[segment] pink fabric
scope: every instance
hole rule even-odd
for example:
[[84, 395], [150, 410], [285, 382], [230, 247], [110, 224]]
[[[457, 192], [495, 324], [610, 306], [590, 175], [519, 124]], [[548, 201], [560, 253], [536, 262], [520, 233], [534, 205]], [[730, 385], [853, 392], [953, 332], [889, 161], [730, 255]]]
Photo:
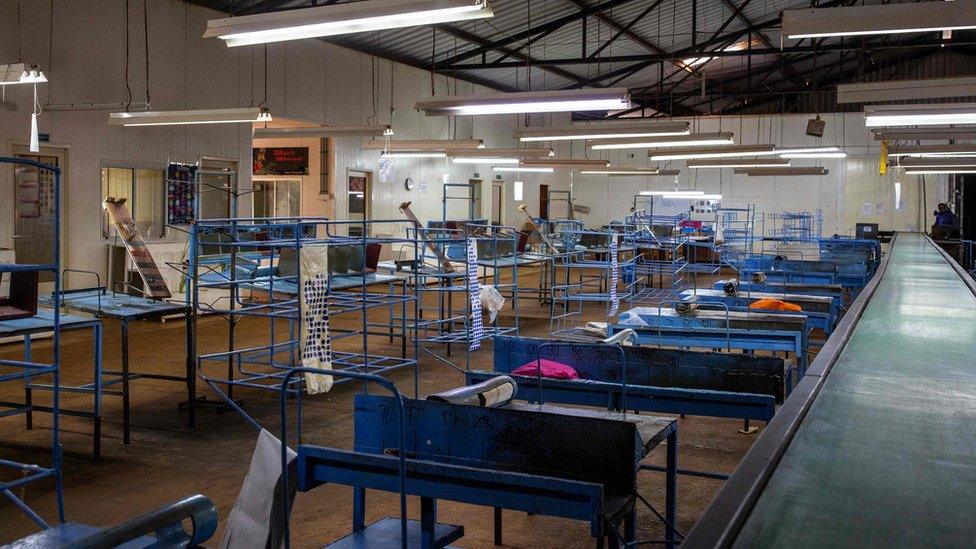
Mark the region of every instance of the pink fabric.
[[546, 359], [542, 359], [538, 361], [534, 360], [519, 367], [511, 372], [513, 375], [530, 376], [538, 376], [538, 366], [541, 364], [542, 377], [556, 379], [579, 379], [579, 376], [575, 369], [568, 365]]
[[685, 219], [678, 223], [680, 227], [691, 227], [697, 230], [701, 230], [703, 223], [699, 220], [689, 220]]

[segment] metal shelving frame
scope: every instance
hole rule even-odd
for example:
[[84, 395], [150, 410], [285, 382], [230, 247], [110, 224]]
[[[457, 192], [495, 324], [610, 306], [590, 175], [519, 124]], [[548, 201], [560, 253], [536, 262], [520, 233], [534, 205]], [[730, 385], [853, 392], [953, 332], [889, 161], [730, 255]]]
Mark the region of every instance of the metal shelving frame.
[[[379, 374], [403, 368], [413, 368], [415, 394], [419, 389], [418, 350], [415, 319], [419, 318], [417, 286], [407, 276], [368, 273], [365, 267], [366, 248], [371, 245], [402, 245], [419, 249], [414, 237], [407, 236], [409, 222], [402, 220], [365, 220], [343, 221], [304, 217], [300, 218], [238, 218], [197, 221], [191, 228], [186, 301], [198, 311], [218, 314], [229, 323], [226, 350], [196, 356], [198, 374], [222, 399], [255, 426], [261, 427], [234, 397], [235, 388], [261, 389], [278, 392], [284, 390], [301, 402], [304, 376], [288, 376], [289, 372], [301, 366], [300, 334], [302, 313], [299, 295], [299, 263], [302, 248], [316, 246], [358, 248], [365, 264], [360, 273], [329, 275], [328, 305], [333, 371]], [[235, 327], [241, 320], [250, 318], [265, 319], [267, 340], [260, 344], [240, 347], [235, 340]], [[384, 355], [370, 350], [370, 337], [381, 337], [401, 342], [401, 356]], [[200, 289], [219, 288], [228, 290], [230, 296], [212, 303], [201, 302]], [[393, 233], [404, 236], [371, 237], [373, 226], [398, 227]], [[295, 262], [294, 272], [281, 273], [283, 250], [289, 251], [285, 260]], [[221, 234], [227, 237], [218, 243], [202, 242], [199, 237], [207, 234]], [[341, 326], [336, 318], [354, 316], [358, 325], [353, 328]], [[384, 319], [369, 319], [369, 313], [376, 309], [386, 309], [390, 315]], [[356, 341], [352, 350], [339, 350], [336, 344], [348, 339]], [[360, 236], [346, 236], [348, 228], [354, 225], [361, 229]], [[335, 383], [345, 382], [352, 378], [336, 376]]]
[[[50, 376], [51, 405], [49, 411], [52, 419], [50, 465], [46, 466], [0, 458], [0, 467], [19, 472], [19, 479], [0, 481], [0, 492], [42, 529], [50, 528], [51, 524], [45, 520], [26, 503], [23, 493], [24, 487], [30, 483], [49, 478], [54, 480], [58, 524], [64, 523], [64, 500], [62, 470], [63, 450], [60, 435], [61, 352], [60, 348], [61, 316], [59, 308], [55, 307], [53, 311], [52, 361], [45, 363], [30, 359], [20, 360], [0, 359], [0, 382], [19, 382], [29, 385], [35, 377]], [[61, 213], [60, 194], [61, 170], [57, 167], [31, 160], [20, 158], [0, 157], [0, 164], [5, 164], [48, 171], [53, 174], [53, 250], [51, 263], [31, 264], [0, 264], [0, 273], [27, 272], [50, 272], [53, 276], [53, 290], [57, 296], [61, 289], [60, 227]], [[29, 413], [32, 408], [30, 404], [0, 403], [0, 418]]]

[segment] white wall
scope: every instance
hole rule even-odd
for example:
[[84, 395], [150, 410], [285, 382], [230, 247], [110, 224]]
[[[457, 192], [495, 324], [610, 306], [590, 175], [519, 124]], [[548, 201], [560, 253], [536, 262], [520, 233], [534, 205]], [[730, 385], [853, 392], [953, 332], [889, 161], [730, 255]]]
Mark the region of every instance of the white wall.
[[[481, 138], [491, 147], [511, 147], [517, 116], [459, 120], [456, 130], [446, 117], [429, 118], [413, 110], [413, 103], [432, 94], [429, 73], [315, 40], [268, 45], [267, 105], [274, 115], [336, 124], [393, 123], [397, 139]], [[100, 164], [113, 161], [160, 163], [171, 161], [194, 162], [203, 156], [241, 159], [240, 187], [250, 186], [250, 127], [229, 125], [144, 128], [120, 128], [107, 126], [108, 110], [48, 111], [39, 116], [40, 131], [51, 135], [52, 144], [69, 146], [69, 178], [65, 187], [66, 265], [105, 272], [105, 246], [100, 234]], [[41, 104], [120, 103], [125, 99], [124, 59], [125, 44], [123, 3], [91, 0], [54, 0], [53, 26], [48, 2], [20, 2], [22, 29], [17, 33], [17, 0], [0, 0], [0, 63], [16, 62], [21, 48], [24, 61], [41, 64], [50, 81], [38, 89]], [[151, 104], [157, 110], [247, 106], [264, 100], [264, 48], [228, 48], [219, 40], [201, 39], [207, 19], [220, 14], [175, 0], [149, 1]], [[402, 219], [397, 206], [408, 199], [421, 220], [441, 217], [441, 175], [448, 171], [450, 182], [465, 182], [477, 172], [484, 181], [484, 198], [488, 200], [492, 175], [488, 166], [456, 166], [433, 160], [397, 160], [389, 183], [380, 183], [377, 171], [378, 152], [362, 150], [363, 138], [339, 138], [336, 147], [336, 213], [345, 211], [345, 176], [347, 169], [374, 170], [373, 214], [375, 218]], [[14, 143], [27, 143], [31, 108], [31, 89], [21, 86], [8, 89], [6, 99], [17, 107], [16, 112], [0, 108], [0, 155], [10, 155]], [[129, 83], [134, 103], [145, 99], [145, 53], [141, 2], [134, 2], [130, 11], [130, 52]], [[12, 170], [0, 170], [0, 247], [12, 247]], [[475, 86], [437, 76], [434, 82], [437, 95], [480, 91]], [[331, 215], [333, 202], [303, 195], [303, 214]], [[407, 192], [402, 182], [408, 177], [428, 183], [428, 193]], [[536, 177], [525, 177], [527, 199], [538, 203]], [[507, 219], [517, 219], [514, 205]]]
[[[488, 147], [513, 147], [512, 131], [527, 121], [522, 116], [468, 117], [454, 122], [445, 117], [428, 117], [413, 110], [414, 101], [431, 96], [431, 79], [429, 73], [314, 40], [268, 45], [267, 93], [264, 97], [264, 47], [227, 48], [221, 41], [201, 39], [206, 20], [219, 14], [175, 0], [149, 1], [151, 102], [153, 109], [182, 109], [244, 106], [264, 102], [275, 115], [337, 124], [392, 123], [398, 139], [484, 139]], [[159, 163], [170, 161], [194, 162], [203, 156], [241, 159], [241, 187], [250, 186], [250, 127], [225, 125], [122, 129], [106, 125], [108, 110], [48, 111], [39, 116], [40, 132], [50, 133], [52, 144], [69, 146], [69, 179], [65, 189], [67, 266], [105, 272], [105, 245], [100, 236], [100, 164], [112, 161]], [[0, 63], [17, 61], [20, 48], [24, 61], [42, 64], [50, 80], [38, 93], [41, 104], [120, 103], [125, 99], [123, 2], [84, 0], [54, 0], [53, 25], [48, 2], [20, 2], [22, 30], [17, 29], [17, 0], [0, 0]], [[892, 211], [892, 178], [875, 176], [869, 163], [876, 162], [877, 148], [857, 115], [825, 115], [828, 134], [823, 143], [846, 145], [854, 156], [846, 162], [826, 161], [830, 177], [762, 180], [730, 176], [730, 171], [681, 173], [680, 184], [724, 193], [726, 206], [756, 203], [760, 212], [824, 209], [825, 232], [847, 232], [855, 221], [879, 221], [883, 228], [909, 229], [918, 226], [918, 181], [902, 178], [905, 211]], [[477, 172], [482, 180], [483, 212], [489, 212], [490, 182], [495, 177], [488, 166], [451, 165], [441, 160], [396, 160], [390, 182], [379, 182], [376, 151], [363, 151], [361, 138], [341, 138], [336, 146], [336, 200], [313, 199], [314, 210], [303, 207], [303, 213], [323, 215], [345, 211], [345, 176], [347, 169], [374, 170], [373, 217], [400, 220], [397, 205], [409, 199], [421, 220], [441, 217], [441, 175], [446, 172], [451, 182], [465, 182]], [[595, 226], [624, 215], [638, 189], [665, 189], [674, 183], [668, 180], [609, 180], [605, 177], [575, 176], [574, 187], [577, 202], [592, 209], [583, 219]], [[709, 118], [692, 121], [696, 131], [735, 131], [739, 143], [774, 142], [783, 145], [812, 145], [816, 142], [802, 135], [806, 116]], [[0, 154], [8, 156], [14, 143], [27, 143], [31, 106], [30, 88], [20, 86], [7, 89], [7, 98], [18, 110], [0, 109]], [[129, 85], [134, 102], [145, 99], [145, 58], [141, 2], [131, 8]], [[553, 174], [520, 174], [530, 214], [538, 215], [540, 181], [554, 189], [569, 188], [570, 174], [562, 169]], [[12, 246], [12, 170], [0, 170], [0, 247]], [[480, 91], [471, 84], [435, 77], [433, 84], [437, 95]], [[522, 219], [510, 197], [515, 174], [506, 174], [505, 223], [520, 226]], [[586, 151], [582, 143], [556, 143], [557, 156], [602, 157]], [[530, 126], [567, 124], [568, 115], [533, 115]], [[646, 165], [645, 160], [617, 153], [606, 156], [617, 165]], [[859, 215], [864, 202], [889, 205], [884, 214]], [[945, 185], [929, 184], [927, 212], [931, 212]], [[428, 182], [428, 193], [404, 190], [405, 178]], [[449, 215], [461, 214], [460, 204]]]
[[[780, 147], [842, 146], [849, 155], [847, 159], [792, 159], [792, 166], [824, 166], [830, 174], [822, 177], [750, 177], [732, 174], [732, 169], [709, 169], [687, 170], [684, 160], [668, 163], [647, 162], [646, 151], [591, 151], [589, 156], [609, 159], [614, 166], [657, 166], [681, 170], [677, 186], [682, 189], [694, 188], [723, 195], [722, 206], [741, 207], [755, 203], [758, 212], [773, 213], [822, 210], [824, 235], [851, 233], [856, 222], [877, 222], [882, 230], [918, 230], [933, 223], [931, 214], [938, 202], [946, 199], [945, 177], [925, 176], [927, 205], [921, 207], [922, 177], [898, 174], [893, 169], [883, 176], [878, 173], [880, 146], [865, 127], [862, 114], [822, 114], [827, 124], [824, 137], [819, 139], [804, 135], [809, 115], [712, 117], [689, 120], [694, 132], [734, 132], [736, 144], [744, 145], [773, 143]], [[580, 217], [592, 225], [623, 218], [631, 205], [634, 194], [642, 190], [667, 190], [675, 187], [674, 177], [610, 178], [603, 176], [577, 176], [573, 184], [577, 203], [591, 207], [591, 213]], [[894, 209], [894, 181], [901, 182], [902, 209]], [[871, 214], [863, 214], [864, 204], [871, 204]]]

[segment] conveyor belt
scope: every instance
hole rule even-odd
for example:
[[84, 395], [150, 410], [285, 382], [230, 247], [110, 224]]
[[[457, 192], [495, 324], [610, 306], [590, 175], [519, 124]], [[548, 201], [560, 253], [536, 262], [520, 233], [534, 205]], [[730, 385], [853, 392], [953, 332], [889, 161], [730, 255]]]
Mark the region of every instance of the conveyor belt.
[[976, 537], [976, 387], [976, 298], [972, 281], [924, 235], [900, 233], [893, 242], [891, 252], [817, 361], [682, 545], [696, 547], [972, 546]]

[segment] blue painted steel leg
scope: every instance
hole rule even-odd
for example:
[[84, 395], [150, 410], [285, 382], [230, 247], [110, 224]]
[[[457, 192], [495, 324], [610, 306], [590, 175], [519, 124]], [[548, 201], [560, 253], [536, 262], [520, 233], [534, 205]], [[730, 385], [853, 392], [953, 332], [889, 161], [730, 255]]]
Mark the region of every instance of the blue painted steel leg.
[[122, 389], [123, 411], [123, 444], [129, 444], [130, 440], [130, 414], [129, 407], [130, 403], [129, 390], [129, 355], [128, 332], [128, 324], [125, 320], [121, 320], [122, 373]]
[[[25, 377], [25, 405], [27, 410], [25, 415], [26, 421], [26, 429], [31, 430], [33, 425], [32, 402], [31, 377]], [[32, 362], [31, 334], [25, 334], [24, 339], [24, 362]]]
[[502, 509], [496, 506], [493, 510], [493, 518], [494, 540], [494, 545], [498, 546], [503, 545], [502, 534]]
[[427, 497], [421, 497], [421, 545], [422, 549], [434, 549], [435, 545], [436, 502], [434, 499]]
[[625, 543], [630, 544], [636, 540], [636, 506], [629, 511], [624, 520], [624, 529]]
[[677, 459], [677, 431], [676, 429], [667, 437], [667, 447], [666, 498], [665, 517], [667, 522], [665, 526], [665, 531], [666, 547], [671, 548], [675, 547], [675, 542], [676, 532], [674, 528], [676, 524], [677, 508], [677, 470], [678, 466]]
[[352, 527], [354, 533], [365, 529], [365, 517], [366, 495], [366, 489], [361, 487], [355, 487], [353, 490], [353, 514]]
[[98, 323], [93, 326], [93, 334], [94, 370], [94, 417], [93, 434], [94, 432], [93, 451], [93, 459], [96, 460], [100, 459], [101, 416], [103, 353], [102, 345], [103, 327], [101, 323]]

